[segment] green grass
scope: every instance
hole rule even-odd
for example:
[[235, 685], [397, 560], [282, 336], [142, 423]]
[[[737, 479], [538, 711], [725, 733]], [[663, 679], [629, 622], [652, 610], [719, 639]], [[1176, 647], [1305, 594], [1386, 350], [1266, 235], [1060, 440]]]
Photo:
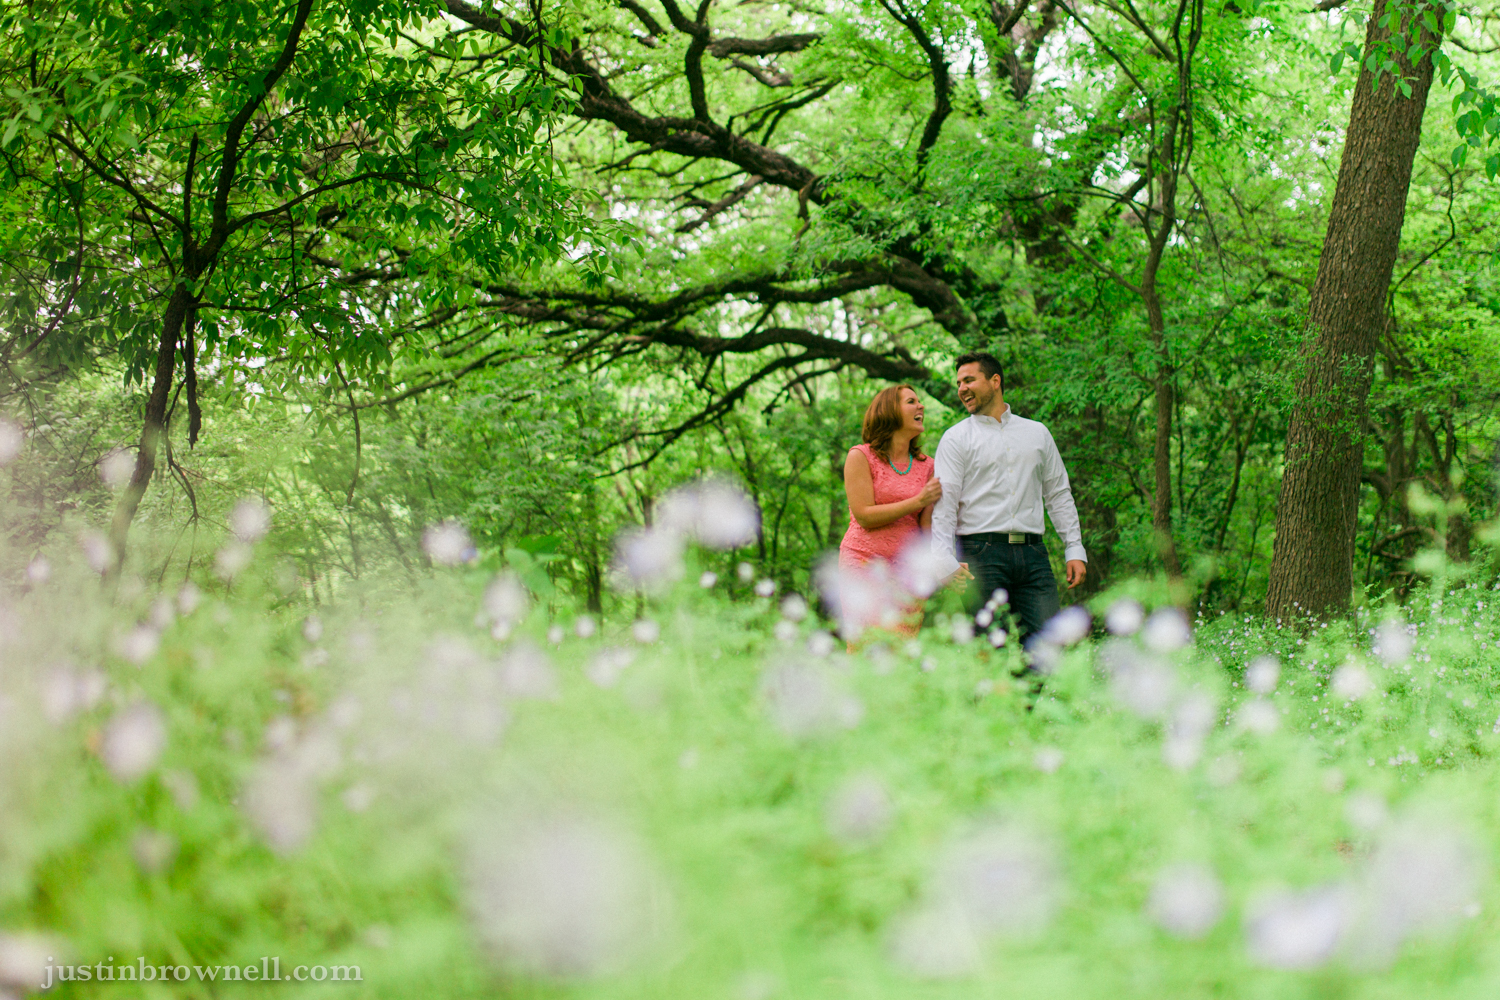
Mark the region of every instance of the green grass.
[[[311, 996], [842, 997], [1488, 997], [1500, 989], [1496, 885], [1487, 873], [1420, 872], [1450, 833], [1487, 861], [1499, 857], [1497, 592], [1475, 587], [1419, 597], [1402, 613], [1418, 625], [1411, 659], [1388, 666], [1370, 654], [1370, 635], [1388, 612], [1372, 610], [1309, 636], [1244, 616], [1198, 622], [1193, 646], [1165, 657], [1178, 677], [1177, 697], [1208, 697], [1215, 722], [1194, 765], [1178, 770], [1163, 761], [1164, 725], [1121, 708], [1099, 666], [1100, 637], [1068, 650], [1036, 701], [1010, 677], [1017, 653], [953, 643], [941, 627], [922, 634], [920, 657], [898, 649], [884, 672], [871, 657], [807, 653], [808, 621], [794, 643], [771, 638], [777, 606], [766, 599], [732, 601], [686, 586], [648, 607], [662, 637], [640, 645], [624, 621], [550, 645], [542, 609], [500, 644], [474, 623], [484, 579], [454, 570], [411, 592], [370, 593], [323, 612], [320, 641], [303, 637], [303, 615], [249, 577], [166, 625], [158, 651], [139, 666], [114, 653], [117, 637], [151, 614], [148, 590], [108, 603], [86, 578], [68, 575], [13, 602], [4, 653], [6, 712], [1, 925], [7, 934], [42, 933], [76, 963], [246, 964], [277, 955], [283, 964], [358, 964], [361, 984], [64, 983], [63, 996], [243, 996], [274, 990]], [[1247, 942], [1246, 915], [1269, 891], [1377, 883], [1381, 845], [1406, 823], [1425, 837], [1401, 859], [1416, 897], [1480, 904], [1372, 959], [1357, 950], [1369, 936], [1357, 922], [1336, 954], [1306, 971], [1258, 964]], [[1053, 865], [1050, 918], [1031, 913], [1001, 934], [979, 932], [973, 965], [953, 977], [925, 977], [896, 959], [902, 920], [933, 903], [944, 860], [970, 832], [1006, 829]], [[1146, 910], [1158, 872], [1179, 861], [1208, 864], [1224, 887], [1224, 914], [1200, 941], [1175, 939]], [[144, 698], [166, 716], [168, 745], [146, 776], [121, 782], [100, 761], [101, 739], [117, 711]], [[788, 663], [822, 678], [834, 696], [813, 732], [793, 737], [778, 726], [765, 674]], [[871, 840], [848, 840], [829, 830], [829, 802], [847, 781], [874, 777], [890, 801], [890, 822]], [[1266, 652], [1281, 658], [1277, 731], [1258, 735], [1235, 726], [1246, 663]], [[103, 700], [59, 723], [46, 720], [41, 693], [63, 665], [109, 678]], [[499, 886], [521, 886], [533, 948], [519, 964], [483, 942], [517, 934], [477, 918]], [[543, 650], [556, 679], [555, 698], [506, 695], [499, 665], [520, 644]], [[271, 847], [266, 824], [298, 817], [300, 791], [318, 806], [310, 835]], [[1359, 701], [1329, 696], [1332, 671], [1358, 661], [1375, 684]], [[144, 868], [134, 848], [143, 830], [168, 834], [176, 852], [159, 872]], [[635, 655], [609, 688], [587, 676], [601, 649], [620, 647]], [[528, 849], [574, 873], [511, 871]], [[561, 932], [537, 937], [542, 902], [559, 900]], [[1358, 806], [1379, 799], [1394, 818], [1361, 827]], [[593, 975], [538, 975], [536, 966], [600, 971]], [[1050, 774], [1036, 765], [1039, 750], [1062, 752]], [[858, 699], [858, 722], [838, 712], [843, 697]], [[610, 946], [587, 944], [587, 922]]]

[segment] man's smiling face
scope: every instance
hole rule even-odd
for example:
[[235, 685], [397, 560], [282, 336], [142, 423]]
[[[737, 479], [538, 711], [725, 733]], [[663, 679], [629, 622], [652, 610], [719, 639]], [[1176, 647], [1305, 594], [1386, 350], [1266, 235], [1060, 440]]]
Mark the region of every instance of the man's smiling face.
[[956, 382], [959, 398], [970, 414], [985, 410], [999, 391], [999, 375], [987, 379], [982, 375], [981, 366], [977, 361], [962, 365], [957, 371]]

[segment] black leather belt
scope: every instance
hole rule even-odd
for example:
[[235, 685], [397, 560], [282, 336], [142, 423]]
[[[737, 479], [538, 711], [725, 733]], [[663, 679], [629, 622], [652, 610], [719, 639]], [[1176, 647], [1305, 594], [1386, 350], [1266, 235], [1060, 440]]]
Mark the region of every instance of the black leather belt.
[[962, 539], [971, 539], [981, 542], [990, 542], [1017, 545], [1025, 545], [1042, 544], [1043, 536], [1039, 534], [1016, 532], [982, 532], [958, 536]]

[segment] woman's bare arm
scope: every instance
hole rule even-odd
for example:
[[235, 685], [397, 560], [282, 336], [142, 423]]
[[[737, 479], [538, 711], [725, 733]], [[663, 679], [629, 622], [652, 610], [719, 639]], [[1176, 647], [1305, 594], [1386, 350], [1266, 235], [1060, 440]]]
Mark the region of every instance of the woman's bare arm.
[[844, 477], [846, 495], [851, 513], [858, 524], [868, 531], [891, 524], [904, 516], [928, 509], [927, 516], [930, 523], [930, 507], [941, 494], [941, 485], [936, 478], [929, 479], [920, 494], [907, 500], [889, 504], [875, 505], [873, 483], [869, 464], [863, 453], [856, 449], [851, 449], [845, 462]]

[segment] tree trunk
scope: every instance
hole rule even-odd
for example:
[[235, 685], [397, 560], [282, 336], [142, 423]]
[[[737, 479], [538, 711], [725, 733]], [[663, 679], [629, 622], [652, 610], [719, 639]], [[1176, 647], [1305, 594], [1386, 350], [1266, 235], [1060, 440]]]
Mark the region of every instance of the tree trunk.
[[1146, 311], [1155, 364], [1152, 382], [1155, 406], [1153, 469], [1152, 523], [1159, 554], [1169, 575], [1174, 578], [1182, 575], [1174, 540], [1171, 456], [1171, 443], [1176, 402], [1173, 370], [1157, 278], [1167, 245], [1174, 227], [1177, 185], [1174, 142], [1177, 123], [1173, 120], [1163, 144], [1162, 160], [1167, 166], [1159, 194], [1158, 231], [1151, 236], [1150, 247], [1143, 269], [1140, 293]]
[[[1313, 338], [1307, 349], [1287, 438], [1266, 607], [1266, 614], [1280, 618], [1320, 615], [1346, 607], [1351, 597], [1354, 548], [1363, 453], [1363, 429], [1375, 355], [1385, 320], [1387, 295], [1398, 250], [1406, 199], [1434, 65], [1429, 55], [1413, 68], [1401, 57], [1395, 74], [1385, 74], [1376, 90], [1372, 74], [1362, 67], [1354, 94], [1338, 179], [1308, 316]], [[1378, 9], [1368, 20], [1366, 55], [1390, 36], [1390, 29], [1378, 27]], [[1397, 79], [1410, 81], [1410, 98], [1396, 90]], [[1423, 30], [1421, 40], [1430, 51], [1438, 40]]]
[[166, 430], [166, 411], [174, 377], [177, 348], [184, 321], [192, 301], [192, 296], [185, 284], [177, 284], [168, 302], [163, 317], [162, 329], [151, 392], [146, 404], [137, 459], [130, 481], [120, 496], [113, 516], [110, 534], [114, 574], [123, 567], [129, 530], [156, 467], [156, 456]]

